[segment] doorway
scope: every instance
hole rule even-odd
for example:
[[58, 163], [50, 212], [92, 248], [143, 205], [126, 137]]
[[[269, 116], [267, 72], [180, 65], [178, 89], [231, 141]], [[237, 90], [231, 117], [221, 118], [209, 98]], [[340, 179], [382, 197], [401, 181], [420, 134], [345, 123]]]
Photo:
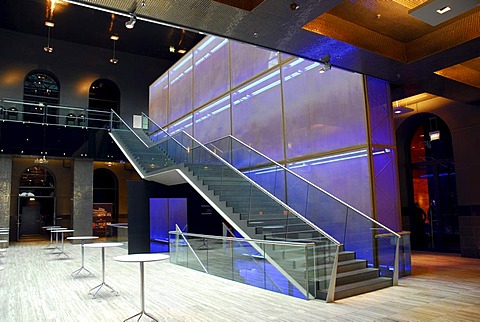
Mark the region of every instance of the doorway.
[[44, 239], [42, 226], [55, 225], [55, 179], [51, 172], [43, 167], [35, 165], [28, 168], [23, 172], [20, 178], [17, 213], [17, 240], [21, 240]]
[[405, 157], [406, 173], [409, 207], [409, 213], [412, 249], [440, 252], [447, 252], [460, 253], [459, 226], [458, 222], [455, 168], [451, 135], [448, 127], [444, 121], [432, 114], [422, 113], [410, 118], [405, 121], [410, 128], [410, 133], [405, 145]]

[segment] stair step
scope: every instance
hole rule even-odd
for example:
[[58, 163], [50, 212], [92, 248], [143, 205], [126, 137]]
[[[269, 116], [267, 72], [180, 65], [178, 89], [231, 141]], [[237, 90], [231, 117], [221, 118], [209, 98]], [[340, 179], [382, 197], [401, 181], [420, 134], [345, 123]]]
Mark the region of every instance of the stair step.
[[366, 260], [358, 259], [352, 259], [354, 260], [350, 260], [338, 262], [337, 274], [349, 271], [355, 270], [362, 269], [367, 267], [367, 262]]
[[385, 288], [392, 286], [392, 281], [390, 278], [382, 277], [378, 277], [376, 278], [362, 281], [338, 286], [335, 291], [335, 300], [336, 300], [348, 297], [365, 293]]
[[362, 269], [354, 270], [337, 274], [336, 283], [337, 287], [342, 285], [349, 284], [379, 277], [379, 270], [374, 268], [364, 268]]

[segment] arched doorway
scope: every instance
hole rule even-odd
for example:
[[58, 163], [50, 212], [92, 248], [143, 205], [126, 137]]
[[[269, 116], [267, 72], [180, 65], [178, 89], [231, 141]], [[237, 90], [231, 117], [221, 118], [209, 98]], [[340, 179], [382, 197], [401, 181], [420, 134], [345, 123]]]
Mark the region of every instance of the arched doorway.
[[460, 252], [460, 245], [457, 206], [457, 200], [455, 170], [451, 133], [446, 123], [436, 115], [428, 113], [420, 113], [405, 120], [397, 132], [403, 132], [405, 140], [397, 143], [399, 150], [403, 148], [405, 161], [399, 163], [405, 163], [405, 177], [400, 179], [406, 181], [405, 186], [407, 191], [408, 205], [409, 228], [411, 232], [412, 248], [418, 250], [425, 250], [447, 252]]
[[[48, 71], [38, 70], [34, 70], [27, 74], [24, 81], [24, 91], [23, 100], [34, 103], [40, 103], [37, 105], [24, 105], [23, 110], [23, 120], [32, 122], [41, 123], [47, 123], [45, 109], [45, 105], [58, 105], [60, 96], [60, 84], [56, 76]], [[58, 108], [49, 108], [48, 112], [50, 120], [48, 122], [53, 122], [55, 117], [58, 113]]]
[[118, 182], [117, 178], [113, 172], [104, 168], [99, 168], [94, 170], [93, 183], [93, 206], [94, 210], [93, 219], [93, 234], [99, 236], [105, 236], [108, 230], [108, 224], [118, 222]]
[[55, 187], [55, 179], [52, 173], [47, 169], [42, 166], [35, 165], [28, 168], [21, 174], [19, 184], [17, 224], [18, 225], [17, 236], [17, 240], [28, 238], [34, 238], [39, 237], [42, 233], [42, 226], [55, 225], [55, 198], [56, 194]]

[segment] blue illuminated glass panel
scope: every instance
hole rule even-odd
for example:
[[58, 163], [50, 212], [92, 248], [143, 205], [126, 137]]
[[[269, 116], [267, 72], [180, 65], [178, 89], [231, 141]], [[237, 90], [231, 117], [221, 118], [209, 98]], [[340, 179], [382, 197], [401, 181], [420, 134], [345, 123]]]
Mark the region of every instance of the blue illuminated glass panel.
[[234, 41], [230, 41], [231, 51], [232, 87], [235, 87], [241, 83], [270, 68], [279, 64], [279, 56], [278, 52], [268, 50]]
[[182, 231], [186, 232], [187, 220], [187, 198], [150, 198], [150, 240], [158, 242], [163, 242], [168, 243], [168, 232], [175, 230], [177, 224]]
[[156, 122], [160, 126], [164, 126], [167, 122], [168, 98], [168, 73], [159, 78], [154, 83], [150, 85], [149, 90], [149, 114], [150, 118]]
[[227, 39], [215, 37], [208, 37], [194, 50], [194, 109], [213, 99], [221, 95], [229, 90], [229, 70], [228, 61], [229, 47]]
[[252, 81], [232, 93], [233, 108], [232, 112], [233, 128], [233, 135], [240, 140], [274, 159], [280, 160], [284, 158], [283, 149], [283, 141], [282, 108], [280, 81], [280, 71], [277, 69]]
[[185, 117], [180, 120], [169, 126], [168, 131], [171, 135], [173, 135], [179, 132], [184, 131], [189, 134], [191, 135], [192, 133], [192, 124], [193, 126], [192, 120], [193, 118], [191, 114], [190, 115]]
[[368, 102], [370, 110], [370, 116], [371, 138], [373, 144], [379, 144], [392, 146], [394, 144], [393, 139], [393, 117], [390, 96], [390, 87], [388, 82], [367, 76], [367, 82]]
[[[340, 199], [345, 201], [362, 212], [371, 213], [371, 200], [369, 170], [369, 163], [367, 155], [367, 150], [362, 149], [329, 156], [288, 164], [288, 168], [318, 186]], [[291, 182], [287, 182], [289, 202], [294, 202], [293, 196], [299, 196], [295, 198], [305, 198], [305, 194], [300, 191], [296, 185], [291, 185]], [[316, 205], [312, 205], [307, 208], [314, 212], [321, 208]], [[324, 212], [324, 216], [328, 216], [328, 212]]]
[[230, 115], [230, 95], [227, 95], [208, 105], [194, 114], [194, 135], [196, 139], [203, 143], [207, 143], [219, 138], [229, 135], [231, 130]]
[[286, 126], [287, 158], [294, 158], [316, 153], [324, 152], [367, 143], [367, 138], [363, 84], [361, 75], [337, 69], [333, 69], [324, 74], [318, 73], [319, 63], [303, 59], [297, 58], [282, 67], [285, 120]]
[[193, 94], [192, 85], [192, 58], [193, 54], [189, 54], [172, 67], [169, 71], [169, 82], [170, 86], [169, 95], [169, 101], [168, 122], [171, 122], [192, 111], [193, 102], [192, 101]]

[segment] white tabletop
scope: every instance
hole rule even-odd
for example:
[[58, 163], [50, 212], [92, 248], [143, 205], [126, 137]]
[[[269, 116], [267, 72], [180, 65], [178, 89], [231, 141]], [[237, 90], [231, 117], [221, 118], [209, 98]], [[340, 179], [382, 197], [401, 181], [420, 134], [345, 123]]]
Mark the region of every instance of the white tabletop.
[[68, 239], [66, 240], [88, 240], [100, 238], [97, 236], [71, 236], [66, 238]]
[[96, 243], [84, 244], [83, 247], [97, 248], [108, 247], [118, 247], [123, 246], [123, 243], [113, 242], [105, 242], [101, 243]]
[[47, 228], [46, 230], [52, 231], [61, 230], [65, 230], [69, 228], [59, 227], [49, 227], [51, 228]]
[[170, 258], [170, 256], [165, 254], [159, 253], [141, 253], [139, 254], [131, 254], [118, 256], [113, 258], [114, 260], [122, 262], [148, 262], [165, 260], [169, 258]]
[[58, 230], [52, 230], [53, 233], [65, 233], [74, 232], [74, 230], [72, 229], [60, 229]]
[[53, 225], [49, 226], [45, 226], [41, 227], [44, 229], [55, 228], [61, 228], [61, 226], [57, 225]]

